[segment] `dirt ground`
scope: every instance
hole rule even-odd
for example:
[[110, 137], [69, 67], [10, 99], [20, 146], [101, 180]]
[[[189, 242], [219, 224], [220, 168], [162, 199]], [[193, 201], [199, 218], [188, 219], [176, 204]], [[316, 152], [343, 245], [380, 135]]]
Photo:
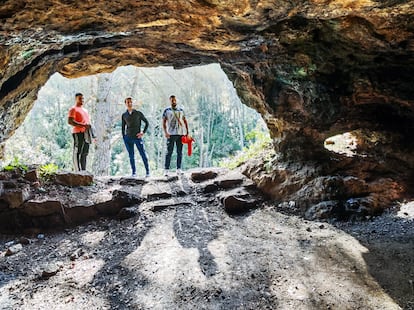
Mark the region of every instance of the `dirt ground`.
[[[413, 236], [414, 202], [404, 204], [379, 217], [362, 222], [343, 222], [329, 223], [308, 221], [296, 216], [282, 213], [270, 202], [241, 216], [229, 216], [218, 203], [195, 196], [184, 204], [176, 204], [155, 213], [149, 203], [142, 203], [138, 216], [126, 220], [104, 219], [55, 233], [42, 233], [29, 236], [0, 234], [0, 309], [304, 309], [414, 309], [414, 240]], [[20, 241], [26, 244], [15, 255], [6, 256], [6, 248]]]

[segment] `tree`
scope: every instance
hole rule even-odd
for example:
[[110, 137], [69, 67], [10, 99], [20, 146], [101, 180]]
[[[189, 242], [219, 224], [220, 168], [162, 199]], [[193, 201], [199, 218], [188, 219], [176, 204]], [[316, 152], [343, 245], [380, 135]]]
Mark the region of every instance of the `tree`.
[[96, 136], [96, 142], [94, 145], [94, 152], [92, 170], [96, 175], [108, 175], [110, 171], [111, 155], [112, 122], [113, 118], [111, 108], [111, 102], [107, 99], [111, 90], [111, 86], [113, 77], [113, 74], [100, 74], [94, 77], [97, 85], [96, 90], [95, 104], [93, 104], [92, 123], [94, 127], [94, 131]]
[[[121, 67], [113, 72], [75, 79], [67, 79], [58, 74], [53, 75], [42, 89], [27, 119], [6, 144], [6, 157], [11, 158], [17, 154], [23, 161], [45, 163], [52, 162], [58, 164], [60, 168], [72, 169], [72, 145], [71, 128], [67, 123], [67, 112], [74, 102], [74, 96], [77, 91], [83, 93], [85, 98], [85, 106], [90, 112], [97, 139], [90, 150], [87, 169], [97, 175], [122, 175], [129, 174], [129, 161], [121, 135], [121, 114], [125, 111], [124, 98], [132, 97], [136, 108], [142, 111], [150, 122], [149, 129], [144, 139], [150, 167], [153, 172], [163, 168], [166, 149], [166, 142], [161, 125], [161, 116], [163, 111], [169, 104], [169, 96], [173, 94], [177, 96], [178, 104], [184, 107], [189, 124], [191, 135], [197, 140], [193, 147], [193, 157], [183, 156], [183, 165], [185, 169], [196, 167], [207, 167], [218, 164], [221, 160], [245, 148], [250, 142], [245, 136], [260, 123], [264, 123], [256, 112], [241, 103], [230, 81], [217, 64], [212, 65], [175, 70], [171, 67], [139, 68], [131, 66]], [[137, 173], [145, 172], [137, 155]]]

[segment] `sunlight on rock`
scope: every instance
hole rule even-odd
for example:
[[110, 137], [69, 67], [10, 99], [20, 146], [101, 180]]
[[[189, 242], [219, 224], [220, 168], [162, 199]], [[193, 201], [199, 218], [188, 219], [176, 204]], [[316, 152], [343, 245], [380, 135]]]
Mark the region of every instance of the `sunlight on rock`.
[[71, 279], [79, 285], [81, 286], [89, 284], [93, 281], [95, 277], [105, 264], [105, 261], [101, 259], [83, 259], [81, 258], [73, 263], [72, 264], [71, 268], [63, 272], [63, 276], [69, 281]]
[[342, 134], [333, 136], [325, 140], [324, 145], [325, 148], [332, 152], [345, 155], [345, 156], [352, 157], [356, 155], [357, 143], [357, 137], [355, 136], [350, 132], [347, 132]]
[[401, 218], [410, 219], [410, 220], [414, 219], [414, 201], [412, 201], [405, 203], [401, 204], [398, 213], [397, 211], [397, 216]]
[[102, 231], [96, 231], [94, 232], [89, 232], [85, 233], [80, 237], [82, 242], [87, 246], [92, 247], [99, 245], [99, 244], [103, 239], [105, 236], [106, 232]]
[[[80, 289], [72, 289], [72, 293], [68, 293], [57, 286], [52, 288], [46, 287], [38, 291], [32, 295], [30, 299], [26, 299], [24, 304], [21, 309], [39, 309], [37, 305], [41, 304], [43, 309], [110, 309], [109, 301], [102, 297], [96, 297], [92, 296], [87, 292]], [[61, 303], [57, 303], [57, 300], [62, 300], [65, 301]]]
[[232, 262], [232, 254], [230, 250], [226, 244], [225, 239], [231, 240], [231, 236], [223, 232], [219, 237], [210, 242], [208, 247], [210, 251], [214, 257], [214, 261], [216, 262], [219, 274], [229, 274], [231, 270], [230, 266]]

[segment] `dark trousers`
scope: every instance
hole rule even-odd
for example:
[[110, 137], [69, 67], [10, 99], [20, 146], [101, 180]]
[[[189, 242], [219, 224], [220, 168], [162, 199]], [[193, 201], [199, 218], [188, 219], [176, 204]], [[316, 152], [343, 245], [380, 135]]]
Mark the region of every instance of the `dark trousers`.
[[137, 148], [144, 164], [145, 169], [147, 174], [149, 174], [149, 168], [148, 161], [145, 150], [144, 145], [144, 143], [142, 139], [135, 138], [127, 136], [124, 136], [123, 139], [124, 139], [124, 143], [128, 152], [132, 173], [134, 174], [136, 173], [136, 169], [134, 153], [134, 146], [135, 144]]
[[183, 146], [181, 139], [182, 135], [171, 135], [169, 139], [167, 139], [167, 152], [165, 162], [165, 169], [169, 169], [170, 167], [171, 157], [174, 149], [174, 145], [176, 145], [177, 153], [177, 164], [176, 169], [181, 169], [182, 156], [182, 152]]
[[85, 136], [83, 132], [81, 133], [74, 133], [72, 134], [74, 142], [73, 155], [73, 160], [74, 170], [77, 171], [86, 170], [86, 159], [89, 152], [89, 144], [85, 142]]

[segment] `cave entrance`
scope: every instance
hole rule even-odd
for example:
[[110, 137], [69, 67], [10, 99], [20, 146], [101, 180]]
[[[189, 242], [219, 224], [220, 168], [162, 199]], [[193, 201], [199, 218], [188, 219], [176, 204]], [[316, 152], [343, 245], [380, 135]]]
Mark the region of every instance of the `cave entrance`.
[[[68, 109], [75, 103], [74, 94], [80, 91], [84, 96], [84, 106], [89, 112], [97, 135], [96, 143], [92, 144], [88, 158], [87, 170], [97, 175], [130, 175], [129, 159], [121, 136], [121, 115], [125, 110], [124, 99], [132, 96], [135, 108], [143, 112], [150, 124], [145, 140], [145, 145], [151, 169], [155, 174], [163, 168], [166, 148], [166, 142], [162, 132], [161, 121], [162, 112], [169, 104], [169, 96], [175, 94], [179, 104], [184, 108], [189, 123], [190, 133], [196, 141], [192, 156], [187, 156], [186, 144], [183, 153], [183, 168], [206, 167], [222, 165], [243, 150], [270, 138], [264, 121], [257, 112], [241, 103], [232, 84], [217, 63], [208, 65], [176, 70], [171, 67], [140, 68], [132, 66], [120, 67], [112, 73], [106, 73], [74, 79], [68, 79], [57, 73], [52, 76], [39, 92], [38, 98], [24, 122], [6, 143], [4, 162], [16, 161], [41, 165], [52, 163], [65, 170], [72, 170], [72, 143], [71, 128], [67, 123]], [[138, 174], [144, 175], [142, 162], [137, 151], [135, 152]], [[175, 168], [175, 158], [172, 158], [171, 168]]]

